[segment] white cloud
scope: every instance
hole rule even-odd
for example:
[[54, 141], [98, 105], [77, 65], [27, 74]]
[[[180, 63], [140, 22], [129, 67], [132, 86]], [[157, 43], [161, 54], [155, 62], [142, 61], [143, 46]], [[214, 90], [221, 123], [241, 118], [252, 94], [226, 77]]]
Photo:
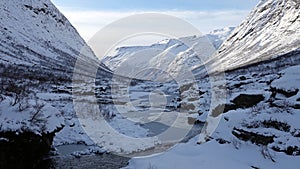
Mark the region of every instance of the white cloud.
[[[215, 29], [231, 26], [236, 26], [248, 15], [249, 11], [245, 10], [229, 10], [227, 11], [162, 11], [146, 11], [150, 12], [166, 14], [177, 17], [186, 21], [190, 23], [200, 30], [201, 32], [206, 33]], [[108, 11], [89, 11], [77, 9], [69, 8], [59, 8], [63, 13], [70, 21], [75, 27], [84, 39], [88, 41], [96, 32], [107, 25], [124, 17], [136, 14], [145, 13], [144, 11], [133, 12], [129, 12], [123, 11], [124, 12]]]

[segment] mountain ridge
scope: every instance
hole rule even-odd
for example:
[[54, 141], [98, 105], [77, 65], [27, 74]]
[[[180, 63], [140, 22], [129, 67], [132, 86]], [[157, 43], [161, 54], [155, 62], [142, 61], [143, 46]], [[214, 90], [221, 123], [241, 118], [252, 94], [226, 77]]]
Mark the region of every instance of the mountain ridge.
[[[156, 79], [161, 77], [165, 78], [164, 74], [169, 74], [175, 78], [180, 72], [184, 71], [184, 66], [192, 67], [196, 65], [200, 64], [213, 54], [216, 49], [220, 47], [224, 40], [229, 36], [233, 29], [233, 27], [229, 27], [221, 29], [215, 30], [206, 35], [200, 36], [195, 35], [193, 36], [184, 37], [177, 39], [166, 39], [148, 46], [134, 46], [122, 47], [116, 48], [114, 52], [102, 59], [103, 63], [109, 67], [116, 74], [120, 74], [124, 76], [134, 77], [137, 69], [143, 72], [139, 77], [141, 78], [150, 77], [146, 80]], [[197, 50], [197, 54], [195, 53]], [[198, 56], [198, 54], [202, 56]]]
[[215, 55], [215, 56], [209, 59], [206, 63], [213, 71], [222, 71], [237, 68], [241, 66], [274, 58], [300, 48], [300, 41], [298, 37], [300, 36], [300, 13], [298, 1], [290, 0], [266, 0], [260, 2], [244, 21], [235, 29], [231, 35], [223, 44]]

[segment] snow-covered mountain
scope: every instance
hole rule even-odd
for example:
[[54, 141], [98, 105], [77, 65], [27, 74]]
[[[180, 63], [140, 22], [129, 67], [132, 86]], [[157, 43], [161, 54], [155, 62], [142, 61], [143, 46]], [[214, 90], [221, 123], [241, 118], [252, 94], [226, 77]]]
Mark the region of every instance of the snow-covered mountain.
[[[37, 0], [12, 0], [8, 1], [0, 1], [0, 37], [1, 41], [0, 48], [0, 62], [4, 64], [14, 65], [21, 65], [42, 70], [43, 71], [48, 71], [52, 72], [57, 70], [58, 72], [72, 72], [76, 60], [79, 56], [81, 50], [86, 44], [84, 41], [79, 35], [74, 27], [70, 23], [49, 0], [45, 0], [41, 1]], [[84, 60], [100, 64], [100, 63], [91, 50], [87, 47], [86, 56], [80, 58]]]
[[[84, 64], [81, 68], [87, 65], [94, 68], [99, 69], [99, 72], [110, 72], [99, 60], [71, 24], [49, 0], [11, 0], [9, 1], [0, 1], [0, 64], [1, 66], [0, 71], [1, 79], [0, 97], [5, 107], [9, 100], [15, 100], [11, 106], [14, 107], [19, 105], [18, 111], [29, 111], [30, 107], [34, 107], [36, 99], [42, 105], [50, 107], [54, 106], [58, 110], [54, 111], [50, 109], [55, 117], [55, 113], [62, 114], [64, 104], [57, 100], [61, 97], [61, 93], [65, 93], [64, 99], [71, 101], [71, 94], [71, 85], [74, 67], [77, 60]], [[13, 130], [21, 129], [22, 125], [17, 128], [14, 124], [6, 125], [6, 130], [12, 129]], [[11, 116], [6, 119], [14, 123], [18, 123], [18, 117]], [[25, 122], [24, 124], [27, 128], [30, 123]], [[30, 114], [28, 114], [28, 120], [30, 121]], [[46, 114], [50, 114], [44, 108]], [[83, 72], [89, 69], [82, 69]], [[38, 132], [42, 132], [37, 128]], [[49, 124], [51, 128], [51, 122]]]
[[[178, 40], [174, 39], [167, 39], [151, 45], [149, 46], [141, 46], [121, 47], [116, 49], [113, 53], [108, 56], [104, 57], [102, 61], [106, 65], [117, 74], [120, 74], [124, 76], [150, 80], [162, 78], [167, 78], [162, 74], [166, 73], [175, 77], [178, 73], [184, 71], [187, 67], [191, 67], [200, 64], [210, 56], [211, 56], [216, 49], [220, 47], [223, 42], [230, 34], [233, 29], [232, 27], [216, 30], [204, 36], [194, 36], [179, 38]], [[196, 55], [195, 50], [197, 50], [197, 54]], [[209, 43], [211, 45], [206, 45]]]
[[262, 0], [251, 13], [233, 32], [220, 48], [217, 54], [208, 61], [212, 68], [217, 71], [237, 68], [246, 65], [274, 58], [300, 48], [300, 19], [299, 0]]
[[220, 47], [223, 43], [230, 35], [235, 28], [236, 27], [226, 27], [222, 29], [217, 29], [212, 31], [205, 35], [208, 37], [208, 38], [214, 45], [216, 49], [219, 49]]

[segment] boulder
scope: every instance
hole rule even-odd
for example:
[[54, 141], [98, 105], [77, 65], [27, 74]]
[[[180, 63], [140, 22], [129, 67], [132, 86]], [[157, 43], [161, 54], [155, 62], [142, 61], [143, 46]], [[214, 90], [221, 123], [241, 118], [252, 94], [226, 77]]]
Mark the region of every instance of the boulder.
[[264, 100], [264, 96], [260, 94], [240, 94], [240, 95], [233, 99], [232, 102], [233, 103], [239, 108], [247, 108], [252, 107], [256, 105], [260, 102]]

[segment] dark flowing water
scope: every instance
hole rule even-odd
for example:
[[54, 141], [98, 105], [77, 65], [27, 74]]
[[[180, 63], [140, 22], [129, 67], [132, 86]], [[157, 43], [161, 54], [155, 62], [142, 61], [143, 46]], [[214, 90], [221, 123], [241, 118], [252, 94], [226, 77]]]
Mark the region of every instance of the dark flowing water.
[[83, 144], [75, 144], [71, 145], [64, 145], [56, 147], [57, 148], [57, 152], [62, 156], [70, 155], [72, 153], [78, 151], [82, 151], [88, 148], [90, 146], [87, 146]]
[[118, 169], [127, 166], [130, 159], [125, 157], [119, 156], [112, 154], [103, 154], [101, 155], [88, 155], [77, 158], [73, 156], [52, 157], [44, 161], [42, 165], [37, 168], [41, 169], [43, 168], [48, 169]]

